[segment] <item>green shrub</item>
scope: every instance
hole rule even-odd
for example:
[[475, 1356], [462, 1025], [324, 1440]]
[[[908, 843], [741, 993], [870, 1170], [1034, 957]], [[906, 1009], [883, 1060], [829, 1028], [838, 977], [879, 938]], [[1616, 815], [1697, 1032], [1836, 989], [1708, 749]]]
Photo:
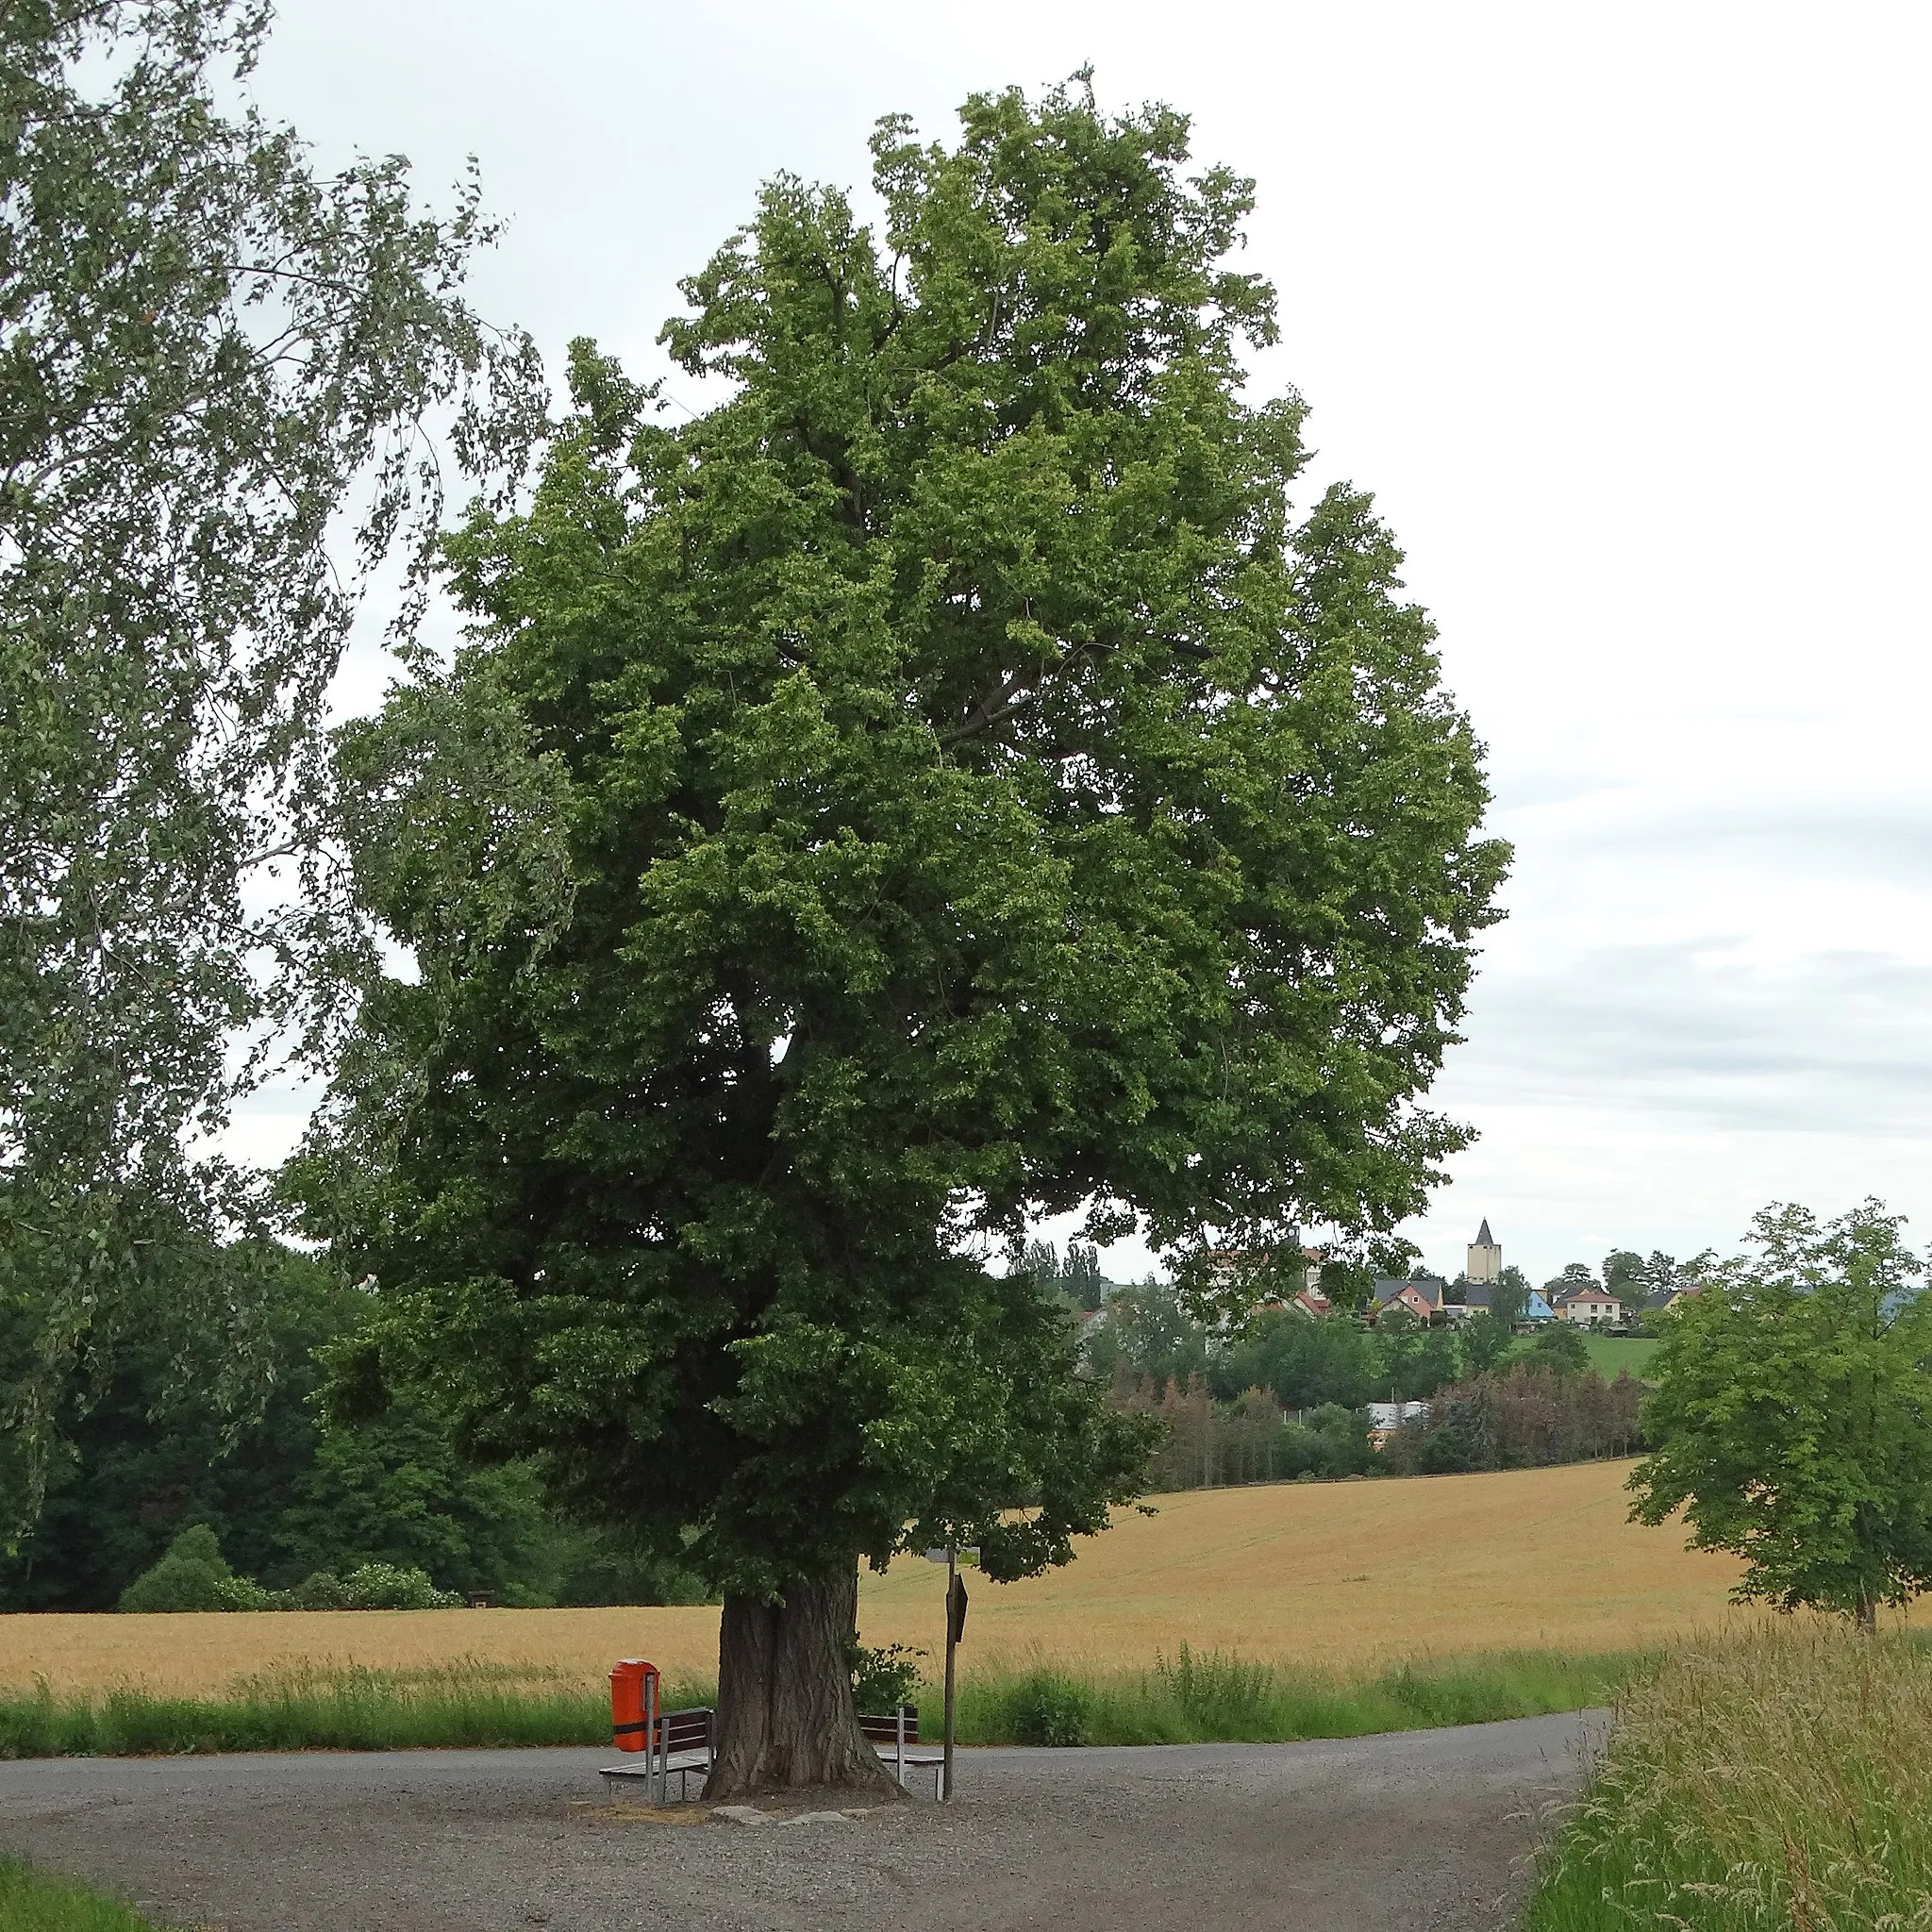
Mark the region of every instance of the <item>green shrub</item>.
[[851, 1648], [855, 1703], [861, 1713], [890, 1713], [898, 1705], [916, 1701], [921, 1676], [919, 1659], [929, 1656], [927, 1651], [896, 1644], [874, 1649], [855, 1642]]
[[178, 1534], [159, 1560], [131, 1582], [121, 1594], [118, 1607], [122, 1611], [141, 1613], [224, 1610], [237, 1607], [234, 1577], [213, 1531], [205, 1524], [194, 1524]]
[[377, 1562], [361, 1565], [341, 1579], [345, 1608], [358, 1610], [391, 1609], [429, 1609], [463, 1607], [464, 1600], [460, 1594], [438, 1591], [423, 1569]]
[[331, 1572], [319, 1570], [282, 1594], [284, 1607], [304, 1610], [342, 1610], [351, 1607], [342, 1579]]
[[422, 1569], [379, 1562], [363, 1564], [341, 1577], [320, 1571], [288, 1591], [272, 1591], [232, 1573], [210, 1528], [197, 1524], [177, 1536], [163, 1557], [125, 1590], [118, 1607], [126, 1612], [425, 1609], [461, 1607], [466, 1600], [458, 1593], [440, 1591]]
[[1091, 1742], [1094, 1695], [1087, 1685], [1060, 1672], [1042, 1669], [1031, 1672], [1008, 1687], [1006, 1697], [1008, 1726], [1012, 1737], [1021, 1744], [1054, 1747], [1076, 1747]]

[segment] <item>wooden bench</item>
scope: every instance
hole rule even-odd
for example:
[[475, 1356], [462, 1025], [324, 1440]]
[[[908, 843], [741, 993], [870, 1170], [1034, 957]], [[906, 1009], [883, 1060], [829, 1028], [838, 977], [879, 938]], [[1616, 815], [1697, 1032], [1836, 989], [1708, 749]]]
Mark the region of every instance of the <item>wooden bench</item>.
[[668, 1776], [674, 1774], [680, 1777], [680, 1800], [686, 1795], [688, 1777], [693, 1770], [708, 1775], [713, 1759], [715, 1738], [715, 1713], [712, 1707], [692, 1707], [660, 1713], [645, 1738], [645, 1748], [631, 1760], [601, 1769], [600, 1775], [607, 1780], [643, 1782], [648, 1796], [652, 1781], [656, 1781], [659, 1802], [668, 1802]]
[[[668, 1775], [679, 1775], [681, 1801], [687, 1793], [687, 1779], [693, 1771], [708, 1775], [715, 1749], [715, 1712], [710, 1707], [661, 1712], [641, 1751], [632, 1760], [601, 1768], [600, 1776], [616, 1784], [642, 1783], [648, 1795], [655, 1781], [659, 1802], [668, 1802]], [[919, 1744], [917, 1707], [903, 1704], [889, 1714], [858, 1716], [861, 1732], [876, 1750], [882, 1764], [893, 1772], [902, 1788], [908, 1788], [908, 1775], [912, 1771], [933, 1770], [936, 1797], [943, 1768], [943, 1752]]]

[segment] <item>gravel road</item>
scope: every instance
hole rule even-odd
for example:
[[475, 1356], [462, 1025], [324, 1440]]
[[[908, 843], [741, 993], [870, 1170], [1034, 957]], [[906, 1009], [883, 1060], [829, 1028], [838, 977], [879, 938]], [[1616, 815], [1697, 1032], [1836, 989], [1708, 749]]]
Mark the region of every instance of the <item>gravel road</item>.
[[1591, 1713], [1295, 1745], [962, 1752], [958, 1802], [891, 1805], [859, 1820], [748, 1828], [716, 1820], [676, 1824], [618, 1815], [594, 1774], [613, 1754], [599, 1750], [291, 1755], [169, 1759], [44, 1760], [0, 1764], [0, 1846], [125, 1893], [175, 1924], [246, 1932], [613, 1932], [685, 1923], [714, 1932], [870, 1932], [882, 1927], [1112, 1932], [1154, 1923], [1191, 1932], [1266, 1926], [1303, 1932], [1454, 1932], [1502, 1924], [1521, 1892], [1539, 1805], [1572, 1792], [1604, 1722]]

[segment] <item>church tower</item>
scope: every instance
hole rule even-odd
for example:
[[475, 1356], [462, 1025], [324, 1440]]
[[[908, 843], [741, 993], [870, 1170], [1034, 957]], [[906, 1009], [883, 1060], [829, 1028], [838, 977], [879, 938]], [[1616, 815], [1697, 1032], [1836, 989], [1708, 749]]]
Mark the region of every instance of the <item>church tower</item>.
[[1467, 1250], [1466, 1277], [1470, 1283], [1477, 1285], [1492, 1284], [1499, 1280], [1502, 1265], [1502, 1249], [1492, 1238], [1486, 1217], [1482, 1222], [1476, 1240]]

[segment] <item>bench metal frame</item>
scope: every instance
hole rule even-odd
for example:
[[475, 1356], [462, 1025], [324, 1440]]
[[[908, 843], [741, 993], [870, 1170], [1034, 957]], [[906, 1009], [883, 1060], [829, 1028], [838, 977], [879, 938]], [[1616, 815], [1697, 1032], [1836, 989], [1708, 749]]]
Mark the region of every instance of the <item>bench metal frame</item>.
[[[645, 1740], [641, 1762], [625, 1762], [601, 1768], [600, 1776], [614, 1783], [642, 1780], [648, 1800], [668, 1804], [668, 1778], [675, 1774], [680, 1778], [680, 1802], [688, 1793], [688, 1777], [694, 1772], [709, 1774], [715, 1753], [715, 1709], [706, 1706], [658, 1713], [647, 1686], [647, 1712], [641, 1730]], [[911, 1772], [930, 1770], [935, 1774], [935, 1797], [943, 1773], [943, 1752], [919, 1745], [917, 1706], [901, 1705], [889, 1714], [859, 1716], [860, 1730], [904, 1790], [908, 1788]], [[699, 1741], [685, 1743], [694, 1727], [699, 1731]]]

